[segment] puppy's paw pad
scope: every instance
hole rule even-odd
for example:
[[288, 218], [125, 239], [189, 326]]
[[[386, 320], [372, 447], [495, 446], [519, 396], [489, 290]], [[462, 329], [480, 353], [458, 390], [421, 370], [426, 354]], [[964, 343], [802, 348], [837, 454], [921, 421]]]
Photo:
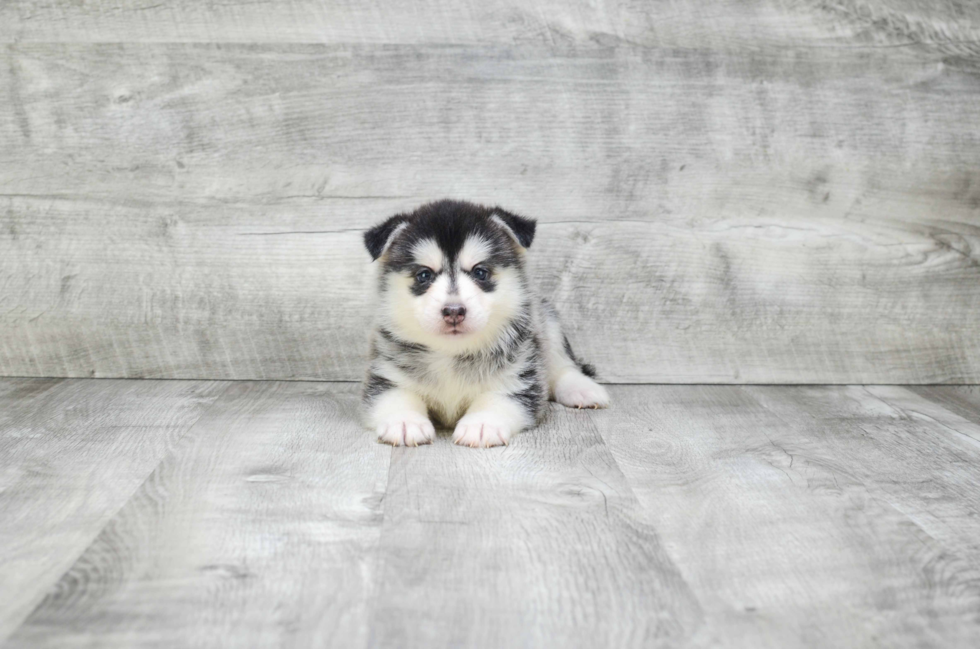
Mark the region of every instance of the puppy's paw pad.
[[435, 437], [435, 428], [428, 418], [417, 412], [408, 411], [390, 416], [377, 427], [378, 441], [396, 446], [417, 446], [431, 443]]
[[499, 446], [508, 444], [512, 434], [511, 430], [507, 423], [491, 413], [475, 413], [467, 415], [460, 419], [455, 428], [452, 439], [455, 444], [474, 448]]
[[575, 408], [604, 408], [608, 406], [610, 401], [609, 395], [605, 388], [583, 374], [571, 371], [560, 379], [555, 388], [555, 400], [565, 406]]

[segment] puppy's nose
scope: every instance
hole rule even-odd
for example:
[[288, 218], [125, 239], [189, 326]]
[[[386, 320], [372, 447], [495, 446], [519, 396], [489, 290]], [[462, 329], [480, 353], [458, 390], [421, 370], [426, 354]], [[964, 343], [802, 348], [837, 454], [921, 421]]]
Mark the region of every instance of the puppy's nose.
[[466, 308], [460, 304], [448, 304], [441, 310], [446, 323], [456, 326], [465, 319]]

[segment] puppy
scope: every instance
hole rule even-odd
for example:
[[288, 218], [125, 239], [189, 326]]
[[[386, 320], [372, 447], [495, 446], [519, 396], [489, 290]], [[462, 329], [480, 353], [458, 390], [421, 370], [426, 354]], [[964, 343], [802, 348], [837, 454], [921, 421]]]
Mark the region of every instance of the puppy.
[[473, 447], [505, 446], [514, 434], [542, 419], [549, 397], [568, 407], [597, 408], [609, 405], [608, 392], [594, 381], [594, 369], [576, 358], [560, 327], [554, 308], [533, 293], [525, 268], [525, 255], [535, 236], [536, 222], [499, 209], [446, 200], [424, 205], [411, 214], [398, 214], [367, 231], [363, 240], [377, 267], [378, 308], [370, 346], [370, 368], [362, 390], [367, 424], [386, 444], [415, 446], [430, 443], [436, 435], [430, 415], [443, 425], [455, 428], [452, 438], [456, 444]]

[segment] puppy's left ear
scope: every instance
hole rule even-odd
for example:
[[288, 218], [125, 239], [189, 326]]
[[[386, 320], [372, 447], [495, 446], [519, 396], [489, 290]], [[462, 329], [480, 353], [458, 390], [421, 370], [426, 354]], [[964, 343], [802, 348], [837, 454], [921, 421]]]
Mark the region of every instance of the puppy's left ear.
[[384, 252], [393, 238], [395, 234], [409, 219], [408, 215], [399, 214], [389, 218], [385, 221], [371, 228], [364, 233], [364, 240], [365, 246], [371, 255], [373, 260], [377, 260]]
[[536, 221], [513, 214], [499, 208], [493, 208], [492, 217], [514, 238], [521, 247], [525, 248], [529, 248], [534, 238], [536, 229]]

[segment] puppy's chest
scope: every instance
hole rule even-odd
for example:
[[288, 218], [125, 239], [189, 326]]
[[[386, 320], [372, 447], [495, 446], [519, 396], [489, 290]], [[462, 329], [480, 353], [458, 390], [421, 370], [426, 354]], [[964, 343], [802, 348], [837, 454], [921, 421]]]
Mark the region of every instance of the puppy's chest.
[[425, 358], [417, 358], [413, 372], [408, 373], [418, 393], [445, 418], [451, 419], [462, 413], [477, 397], [488, 392], [510, 392], [520, 388], [519, 374], [521, 370], [519, 362], [494, 363], [492, 359], [433, 355]]
[[475, 357], [458, 357], [433, 355], [417, 359], [413, 380], [437, 390], [458, 389], [465, 391], [465, 387], [469, 387], [479, 393], [498, 388], [503, 384], [509, 383], [520, 370], [516, 361], [506, 362], [495, 362], [491, 359]]

